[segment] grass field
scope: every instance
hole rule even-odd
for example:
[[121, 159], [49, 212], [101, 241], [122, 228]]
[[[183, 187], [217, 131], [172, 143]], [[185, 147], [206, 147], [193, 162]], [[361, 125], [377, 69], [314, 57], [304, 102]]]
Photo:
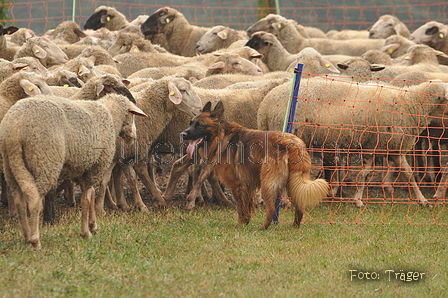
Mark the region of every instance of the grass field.
[[[256, 231], [264, 218], [264, 210], [259, 209], [249, 225], [235, 228], [236, 210], [207, 205], [192, 212], [177, 208], [145, 214], [130, 212], [110, 213], [99, 219], [99, 232], [90, 239], [82, 239], [79, 235], [80, 215], [78, 210], [63, 208], [56, 226], [41, 228], [42, 249], [36, 252], [23, 241], [18, 222], [4, 216], [0, 219], [0, 297], [267, 297], [271, 296], [286, 297], [446, 297], [448, 288], [447, 226], [434, 224], [408, 225], [410, 213], [414, 223], [429, 221], [435, 213], [439, 222], [448, 222], [448, 216], [443, 207], [440, 212], [414, 206], [415, 210], [404, 204], [396, 205], [390, 213], [379, 204], [370, 206], [362, 212], [362, 223], [386, 222], [391, 224], [344, 224], [344, 217], [348, 222], [360, 217], [360, 212], [350, 204], [337, 205], [322, 203], [306, 216], [307, 223], [296, 229], [292, 228], [293, 212], [287, 211], [281, 212], [281, 223], [272, 225], [268, 231]], [[330, 221], [330, 217], [334, 218], [334, 224], [318, 224]], [[407, 272], [418, 272], [407, 276]], [[401, 281], [407, 278], [413, 281]]]

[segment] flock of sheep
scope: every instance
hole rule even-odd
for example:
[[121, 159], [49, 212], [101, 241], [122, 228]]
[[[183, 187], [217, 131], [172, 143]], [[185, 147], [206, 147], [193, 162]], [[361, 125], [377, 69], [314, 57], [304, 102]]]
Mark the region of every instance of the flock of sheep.
[[[357, 179], [360, 184], [355, 196], [357, 206], [361, 206], [368, 174], [372, 171], [376, 156], [387, 156], [383, 161], [398, 167], [413, 191], [411, 197], [421, 204], [428, 204], [417, 183], [405, 154], [414, 149], [418, 136], [425, 132], [443, 134], [443, 123], [448, 86], [441, 81], [448, 81], [448, 26], [437, 22], [429, 22], [411, 33], [403, 22], [391, 15], [384, 15], [367, 31], [348, 30], [323, 32], [317, 28], [302, 26], [293, 20], [271, 14], [252, 25], [245, 31], [219, 26], [208, 28], [191, 25], [182, 13], [170, 7], [162, 7], [149, 16], [143, 15], [130, 22], [113, 7], [99, 6], [89, 18], [82, 29], [75, 22], [67, 21], [39, 37], [31, 29], [0, 26], [0, 138], [1, 166], [8, 188], [2, 188], [2, 203], [9, 206], [10, 213], [18, 215], [25, 239], [35, 247], [39, 247], [39, 218], [44, 201], [47, 219], [51, 220], [51, 203], [56, 195], [63, 191], [68, 205], [76, 205], [73, 194], [74, 182], [80, 186], [82, 215], [81, 235], [87, 237], [97, 230], [96, 214], [103, 214], [106, 208], [148, 210], [140, 195], [138, 181], [142, 182], [158, 206], [165, 207], [172, 201], [177, 180], [192, 165], [190, 175], [194, 181], [203, 165], [197, 165], [181, 154], [185, 148], [178, 136], [207, 101], [224, 103], [227, 118], [249, 128], [265, 130], [281, 130], [291, 87], [292, 70], [299, 62], [304, 65], [294, 133], [311, 146], [324, 148], [328, 144], [349, 144], [347, 148], [376, 154], [363, 154], [363, 168]], [[152, 155], [163, 151], [182, 158], [173, 163], [170, 179], [164, 193], [157, 186]], [[192, 189], [186, 200], [186, 207], [190, 209], [211, 195], [204, 189]], [[217, 180], [211, 175], [208, 179], [214, 196], [225, 205], [232, 206], [233, 202], [226, 197]], [[126, 199], [123, 189], [124, 180], [128, 185], [132, 198]], [[440, 200], [445, 196], [442, 185], [436, 195]], [[425, 146], [439, 146], [443, 144], [427, 142]], [[96, 196], [94, 187], [98, 182], [98, 190]], [[339, 181], [330, 181], [336, 187]]]

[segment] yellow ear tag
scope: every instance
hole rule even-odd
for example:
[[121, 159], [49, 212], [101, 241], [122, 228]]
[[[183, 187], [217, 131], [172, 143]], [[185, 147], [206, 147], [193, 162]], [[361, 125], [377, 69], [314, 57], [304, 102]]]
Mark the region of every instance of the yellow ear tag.
[[227, 36], [227, 33], [225, 32], [222, 33], [224, 34], [222, 35]]
[[170, 19], [168, 17], [166, 20], [166, 23], [169, 23], [170, 21]]
[[5, 33], [9, 35], [10, 33], [11, 35], [11, 30], [10, 32], [9, 30]]
[[36, 50], [35, 53], [39, 53], [40, 51], [41, 50]]
[[406, 60], [410, 60], [411, 59], [410, 56], [407, 56], [403, 58]]
[[391, 54], [392, 54], [394, 50], [392, 49], [388, 49], [388, 53]]
[[175, 93], [176, 92], [172, 91], [168, 94], [171, 96], [175, 95]]
[[267, 45], [270, 46], [273, 44], [268, 42]]
[[106, 16], [106, 21], [110, 21], [111, 19], [111, 17], [109, 15], [107, 18]]
[[28, 69], [28, 67], [23, 67], [25, 68], [21, 68], [24, 70]]
[[81, 70], [79, 70], [78, 73], [80, 74], [84, 71]]
[[277, 26], [279, 30], [282, 26], [283, 25], [279, 24]]
[[332, 65], [328, 63], [324, 65], [326, 66], [324, 67], [328, 67], [327, 68], [331, 66]]
[[289, 72], [293, 72], [294, 70], [294, 68], [289, 68], [288, 70]]
[[132, 51], [134, 52], [138, 52], [140, 51], [136, 48]]
[[64, 84], [63, 87], [69, 87], [69, 85], [68, 84]]
[[439, 36], [440, 38], [444, 38], [446, 36], [442, 33], [440, 33]]
[[32, 87], [31, 85], [28, 89], [29, 91], [33, 91], [34, 89], [33, 85]]

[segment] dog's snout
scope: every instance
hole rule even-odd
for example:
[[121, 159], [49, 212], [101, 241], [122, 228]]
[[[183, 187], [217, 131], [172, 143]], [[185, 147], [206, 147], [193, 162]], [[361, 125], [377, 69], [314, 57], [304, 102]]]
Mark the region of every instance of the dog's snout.
[[188, 131], [184, 131], [180, 133], [180, 135], [181, 139], [185, 139], [188, 135]]

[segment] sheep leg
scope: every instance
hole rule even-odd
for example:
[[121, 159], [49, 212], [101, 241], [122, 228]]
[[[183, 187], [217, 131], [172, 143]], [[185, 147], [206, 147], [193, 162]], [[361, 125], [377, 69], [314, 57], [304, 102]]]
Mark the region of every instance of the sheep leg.
[[114, 163], [107, 169], [100, 180], [99, 185], [99, 191], [97, 199], [96, 197], [95, 207], [96, 211], [99, 215], [103, 215], [105, 214], [104, 205], [105, 198], [108, 184], [111, 179], [112, 171], [115, 165], [115, 163]]
[[90, 192], [90, 196], [89, 215], [89, 228], [90, 232], [95, 234], [97, 232], [98, 228], [96, 221], [95, 202], [95, 191], [93, 187], [92, 187]]
[[[29, 195], [35, 191], [30, 191], [30, 194], [25, 194], [27, 197], [28, 209], [30, 216], [29, 224], [30, 230], [30, 234], [28, 240], [35, 249], [40, 248], [40, 242], [39, 225], [40, 213], [42, 204], [44, 197], [42, 196], [36, 191], [34, 195]], [[23, 213], [23, 208], [22, 211]]]
[[355, 203], [357, 207], [362, 207], [363, 205], [362, 199], [363, 197], [366, 186], [366, 179], [368, 174], [372, 172], [373, 168], [374, 155], [372, 154], [363, 154], [362, 157], [362, 168], [360, 172], [356, 177], [357, 193], [356, 191], [355, 198]]
[[447, 188], [448, 174], [448, 164], [446, 164], [446, 166], [442, 169], [443, 173], [439, 183], [435, 194], [434, 197], [437, 200], [444, 200], [445, 198]]
[[133, 168], [130, 164], [125, 164], [127, 165], [123, 165], [123, 171], [125, 175], [132, 194], [133, 200], [133, 205], [138, 208], [139, 211], [144, 212], [149, 212], [148, 208], [146, 206], [142, 200], [142, 199], [139, 192], [137, 179], [136, 174]]
[[1, 184], [1, 197], [0, 201], [4, 206], [8, 206], [8, 202], [7, 189], [6, 181], [3, 173], [0, 174]]
[[184, 156], [174, 162], [171, 168], [169, 180], [166, 188], [164, 194], [165, 199], [167, 202], [171, 202], [173, 200], [174, 192], [177, 183], [180, 178], [191, 165], [193, 164], [192, 159], [189, 158], [188, 155], [184, 155]]
[[[69, 207], [76, 207], [76, 202], [74, 194], [74, 188], [75, 184], [69, 180], [68, 179], [68, 183], [66, 186], [64, 190], [64, 197]], [[63, 184], [65, 182], [64, 180]]]
[[57, 195], [57, 190], [53, 188], [45, 195], [44, 203], [43, 220], [43, 222], [52, 225], [54, 225], [55, 214], [54, 199]]
[[160, 208], [161, 207], [166, 207], [166, 203], [160, 190], [157, 186], [155, 182], [149, 177], [148, 168], [146, 163], [142, 161], [140, 161], [136, 164], [134, 164], [134, 168], [137, 174], [142, 182], [149, 191], [154, 199], [156, 200]]
[[91, 202], [93, 198], [93, 194], [94, 190], [93, 187], [86, 188], [83, 184], [82, 186], [81, 207], [81, 231], [80, 233], [82, 237], [87, 238], [91, 237], [92, 236], [89, 225], [90, 219], [90, 210]]
[[124, 192], [122, 181], [122, 166], [121, 164], [117, 164], [113, 171], [113, 181], [115, 193], [116, 201], [116, 203], [119, 209], [125, 210], [129, 210], [130, 208], [127, 202], [125, 197]]
[[28, 219], [27, 208], [27, 204], [23, 193], [19, 190], [20, 191], [14, 191], [12, 195], [12, 200], [16, 210], [23, 234], [24, 238], [25, 241], [29, 241], [31, 236], [31, 230]]
[[391, 156], [392, 160], [394, 161], [396, 165], [401, 165], [401, 171], [408, 182], [409, 183], [410, 183], [416, 199], [421, 205], [427, 205], [428, 203], [417, 184], [411, 168], [408, 163], [405, 155], [393, 155], [395, 156]]

